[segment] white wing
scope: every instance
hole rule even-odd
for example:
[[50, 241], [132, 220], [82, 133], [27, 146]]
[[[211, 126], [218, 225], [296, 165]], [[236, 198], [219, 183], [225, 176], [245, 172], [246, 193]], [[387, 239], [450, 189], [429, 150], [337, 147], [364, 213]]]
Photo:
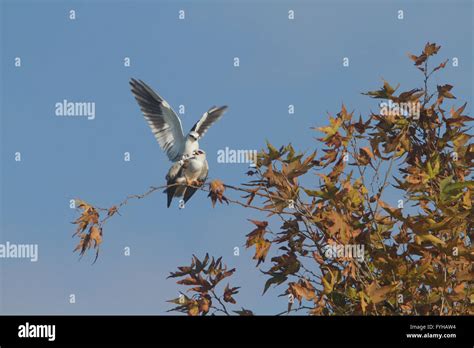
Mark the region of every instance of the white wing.
[[223, 113], [227, 110], [227, 106], [223, 106], [218, 108], [214, 106], [213, 106], [205, 113], [203, 115], [199, 121], [195, 124], [191, 130], [191, 132], [194, 131], [198, 133], [200, 137], [204, 137], [203, 136], [207, 131], [213, 123], [214, 123], [222, 117]]
[[154, 135], [162, 149], [165, 151], [170, 161], [174, 162], [180, 159], [184, 146], [185, 140], [180, 119], [172, 109], [169, 104], [141, 80], [136, 80], [132, 78], [130, 82], [131, 90], [135, 97]]

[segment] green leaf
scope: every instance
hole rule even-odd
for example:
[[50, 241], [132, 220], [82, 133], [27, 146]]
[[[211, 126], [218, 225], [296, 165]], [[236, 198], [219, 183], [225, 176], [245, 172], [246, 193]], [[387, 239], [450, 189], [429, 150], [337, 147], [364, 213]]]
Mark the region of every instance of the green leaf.
[[272, 284], [274, 284], [278, 285], [282, 283], [287, 280], [287, 276], [281, 274], [273, 273], [273, 277], [270, 278], [266, 281], [262, 295], [265, 294], [265, 293]]
[[[427, 162], [427, 167], [429, 179], [433, 179], [434, 178], [439, 174], [440, 168], [439, 156], [436, 155], [432, 160]], [[433, 166], [432, 164], [431, 162], [433, 162]]]
[[452, 201], [459, 198], [463, 194], [462, 190], [465, 188], [470, 188], [470, 189], [474, 188], [474, 181], [455, 182], [451, 182], [452, 180], [452, 175], [443, 179], [440, 183], [440, 197], [441, 201], [446, 202]]
[[280, 156], [280, 151], [278, 151], [267, 139], [266, 143], [269, 151], [269, 154], [270, 160], [274, 160], [279, 158]]
[[304, 189], [305, 192], [308, 196], [313, 197], [318, 197], [323, 195], [325, 193], [321, 192], [323, 191], [317, 190]]
[[440, 246], [445, 246], [446, 244], [444, 241], [431, 234], [426, 234], [422, 235], [419, 235], [415, 236], [415, 240], [417, 244], [421, 244], [421, 242], [426, 241], [428, 241], [432, 243], [433, 244]]
[[463, 181], [465, 182], [461, 182], [451, 183], [445, 186], [445, 192], [449, 193], [455, 191], [461, 190], [464, 188], [474, 188], [474, 181]]

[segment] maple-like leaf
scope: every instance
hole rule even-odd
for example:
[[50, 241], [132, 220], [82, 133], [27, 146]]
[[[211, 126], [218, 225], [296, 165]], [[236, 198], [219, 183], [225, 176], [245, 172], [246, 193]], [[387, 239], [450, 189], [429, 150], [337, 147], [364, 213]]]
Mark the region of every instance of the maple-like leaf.
[[262, 262], [264, 262], [267, 254], [272, 243], [267, 239], [266, 240], [264, 236], [266, 232], [266, 227], [268, 226], [268, 222], [266, 221], [249, 220], [257, 227], [253, 231], [248, 234], [247, 235], [246, 247], [248, 248], [254, 245], [256, 249], [253, 259], [257, 260], [257, 266]]
[[225, 202], [225, 203], [229, 204], [229, 202], [227, 198], [223, 195], [225, 191], [225, 187], [223, 182], [221, 180], [215, 179], [209, 184], [210, 190], [208, 196], [209, 197], [211, 198], [212, 206], [215, 207], [215, 203], [218, 201], [221, 203]]
[[381, 302], [386, 299], [389, 294], [394, 290], [395, 290], [396, 286], [392, 285], [388, 285], [379, 287], [375, 281], [374, 281], [366, 288], [366, 292], [370, 299], [372, 303], [377, 304]]
[[233, 295], [237, 294], [240, 287], [236, 287], [230, 288], [228, 283], [225, 288], [223, 297], [225, 302], [228, 302], [234, 304], [236, 303], [235, 298], [234, 300]]

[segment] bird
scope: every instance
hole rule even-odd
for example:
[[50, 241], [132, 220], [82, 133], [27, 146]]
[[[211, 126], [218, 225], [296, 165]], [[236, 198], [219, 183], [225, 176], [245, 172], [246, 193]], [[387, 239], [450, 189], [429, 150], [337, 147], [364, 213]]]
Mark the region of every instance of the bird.
[[[194, 166], [204, 155], [204, 160], [208, 172], [208, 167], [205, 153], [199, 146], [199, 141], [213, 124], [221, 118], [228, 108], [226, 105], [218, 107], [213, 106], [207, 110], [185, 136], [183, 130], [181, 120], [169, 104], [155, 91], [143, 81], [132, 78], [130, 80], [131, 91], [135, 98], [158, 143], [169, 159], [173, 163], [166, 178], [167, 182], [169, 177], [176, 177], [171, 174], [180, 172], [181, 168], [186, 160], [195, 157], [192, 162], [186, 162], [186, 165]], [[184, 197], [186, 202], [195, 191], [189, 190], [190, 195]], [[200, 149], [204, 154], [197, 153]]]
[[192, 197], [199, 187], [203, 185], [207, 178], [209, 168], [204, 149], [198, 149], [185, 159], [175, 162], [171, 167], [166, 177], [167, 183], [167, 187], [164, 191], [167, 195], [167, 207], [169, 208], [173, 198], [176, 197], [183, 197], [184, 204]]
[[204, 113], [197, 123], [196, 123], [185, 137], [180, 119], [168, 103], [157, 93], [142, 80], [130, 79], [131, 90], [141, 109], [143, 114], [159, 144], [168, 157], [170, 161], [175, 162], [183, 158], [183, 155], [188, 156], [192, 154], [195, 150], [199, 149], [199, 145], [198, 140], [202, 138], [212, 124], [219, 120], [227, 109], [227, 106], [218, 107], [214, 106]]

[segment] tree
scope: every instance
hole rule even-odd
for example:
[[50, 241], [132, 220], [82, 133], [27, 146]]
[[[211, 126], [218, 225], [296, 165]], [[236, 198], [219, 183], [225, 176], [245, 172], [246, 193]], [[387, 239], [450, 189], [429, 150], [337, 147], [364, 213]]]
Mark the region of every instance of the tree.
[[[380, 111], [358, 119], [342, 105], [340, 112], [329, 118], [329, 126], [314, 128], [324, 135], [317, 140], [322, 147], [322, 155], [297, 153], [291, 144], [277, 148], [269, 143], [259, 154], [255, 168], [247, 173], [252, 179], [241, 186], [231, 186], [217, 179], [201, 189], [209, 192], [212, 203], [238, 204], [259, 213], [268, 213], [265, 220], [249, 220], [254, 229], [246, 235], [246, 248], [255, 247], [256, 266], [267, 276], [262, 293], [272, 286], [282, 288], [282, 296], [288, 296], [288, 307], [279, 314], [297, 312], [318, 315], [343, 315], [358, 314], [381, 315], [450, 315], [473, 314], [474, 292], [472, 284], [474, 277], [472, 262], [474, 258], [472, 243], [474, 222], [472, 169], [474, 157], [474, 146], [466, 124], [474, 119], [463, 114], [467, 104], [445, 111], [447, 99], [456, 99], [449, 84], [438, 86], [434, 92], [429, 89], [430, 76], [446, 67], [447, 60], [430, 70], [428, 62], [438, 53], [440, 46], [428, 42], [420, 55], [408, 55], [423, 75], [423, 86], [400, 93], [385, 80], [380, 90], [364, 93], [369, 97], [382, 100]], [[183, 295], [170, 301], [178, 305], [173, 310], [197, 316], [216, 313], [250, 315], [252, 311], [242, 308], [231, 311], [227, 307], [236, 304], [235, 296], [240, 288], [227, 285], [219, 296], [220, 282], [234, 273], [235, 269], [227, 270], [220, 259], [210, 258], [207, 254], [202, 262], [194, 255], [190, 266], [180, 267], [169, 276], [178, 279], [178, 284], [191, 287], [192, 296]], [[130, 196], [120, 204], [109, 209], [98, 208], [81, 201], [78, 207], [83, 211], [75, 222], [80, 242], [76, 249], [83, 255], [90, 247], [95, 249], [97, 259], [104, 223], [133, 198], [142, 198], [161, 188], [153, 187], [143, 195]], [[314, 187], [303, 186], [302, 181], [316, 178], [320, 181]], [[269, 226], [279, 226], [279, 232], [274, 231]], [[230, 192], [244, 196], [232, 198]], [[101, 221], [100, 212], [108, 213]], [[274, 256], [267, 260], [270, 250]], [[401, 198], [393, 202], [395, 194]]]

